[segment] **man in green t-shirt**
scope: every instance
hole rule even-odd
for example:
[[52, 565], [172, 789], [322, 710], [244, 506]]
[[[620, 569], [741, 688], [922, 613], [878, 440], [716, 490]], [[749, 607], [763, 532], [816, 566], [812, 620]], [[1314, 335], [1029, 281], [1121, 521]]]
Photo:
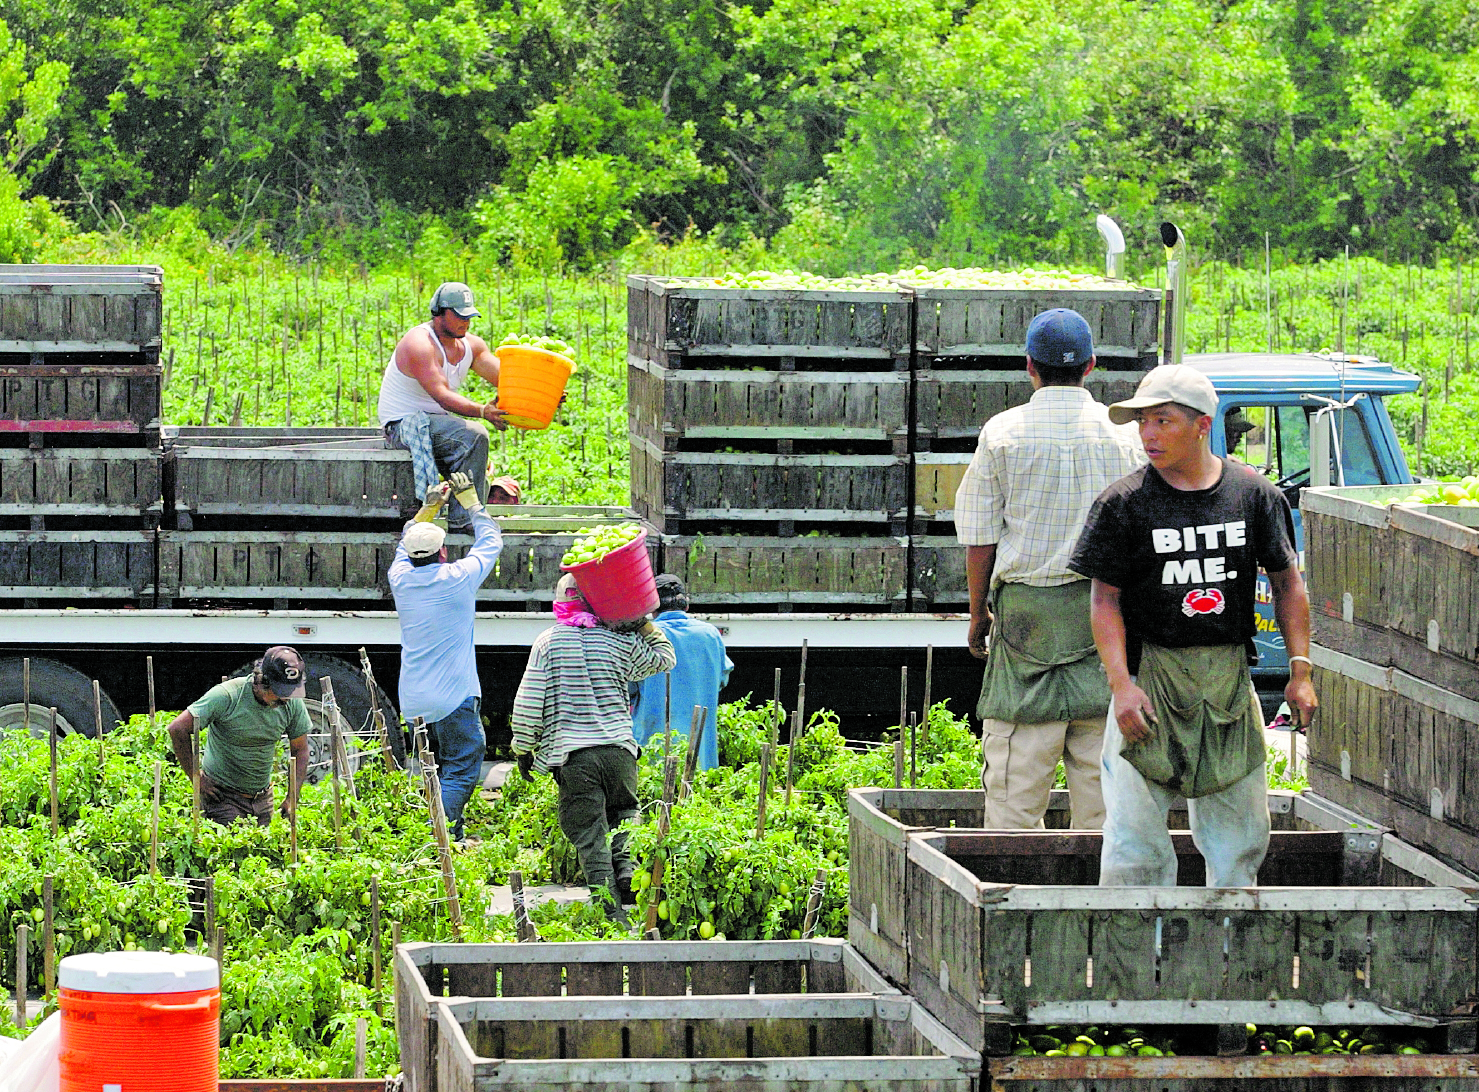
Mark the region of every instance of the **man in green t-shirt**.
[[[272, 805], [271, 776], [277, 741], [286, 735], [297, 772], [296, 786], [301, 787], [309, 770], [308, 718], [303, 699], [307, 672], [301, 656], [291, 647], [277, 646], [267, 649], [250, 676], [231, 679], [211, 688], [171, 722], [168, 729], [173, 749], [185, 774], [198, 783], [202, 810], [207, 817], [224, 825], [241, 818], [253, 818], [263, 827], [270, 823]], [[191, 737], [199, 728], [210, 728], [199, 772], [195, 769]], [[289, 791], [280, 808], [285, 819], [297, 807], [296, 793]]]

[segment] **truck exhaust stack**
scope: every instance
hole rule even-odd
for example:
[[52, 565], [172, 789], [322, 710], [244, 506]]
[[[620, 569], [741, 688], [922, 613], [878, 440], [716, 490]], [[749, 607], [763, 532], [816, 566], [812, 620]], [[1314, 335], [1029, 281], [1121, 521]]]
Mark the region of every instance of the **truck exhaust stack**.
[[1100, 213], [1096, 218], [1096, 228], [1106, 244], [1105, 273], [1106, 278], [1112, 280], [1124, 280], [1124, 263], [1125, 243], [1121, 229], [1113, 219]]
[[1166, 249], [1166, 276], [1163, 321], [1163, 364], [1182, 364], [1185, 345], [1185, 319], [1186, 249], [1185, 238], [1178, 226], [1170, 222], [1163, 222], [1160, 227], [1162, 242]]

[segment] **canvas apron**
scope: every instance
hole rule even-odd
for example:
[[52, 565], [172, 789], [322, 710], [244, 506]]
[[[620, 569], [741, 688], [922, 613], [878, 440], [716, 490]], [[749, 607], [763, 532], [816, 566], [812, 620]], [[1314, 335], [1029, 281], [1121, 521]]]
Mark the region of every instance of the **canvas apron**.
[[991, 593], [993, 620], [987, 663], [977, 711], [978, 717], [1024, 724], [1040, 724], [1106, 716], [1110, 698], [1107, 682], [1094, 646], [1089, 605], [1091, 582], [1084, 580], [1051, 587], [1038, 587], [1015, 583], [1001, 583]]

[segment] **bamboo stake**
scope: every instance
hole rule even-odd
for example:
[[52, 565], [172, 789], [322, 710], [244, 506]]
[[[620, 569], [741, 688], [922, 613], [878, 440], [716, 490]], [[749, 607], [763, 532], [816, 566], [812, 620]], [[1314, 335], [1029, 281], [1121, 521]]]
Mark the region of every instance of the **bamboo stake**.
[[770, 727], [769, 738], [769, 743], [773, 750], [778, 744], [778, 733], [780, 724], [783, 718], [783, 713], [781, 705], [781, 668], [777, 667], [774, 671], [773, 714]]
[[30, 680], [30, 658], [23, 658], [23, 733], [29, 737], [30, 731], [30, 697], [31, 693]]
[[657, 929], [657, 907], [660, 900], [661, 883], [664, 869], [663, 844], [670, 826], [673, 802], [676, 790], [677, 774], [677, 756], [668, 756], [664, 763], [664, 788], [658, 816], [658, 834], [654, 851], [654, 860], [650, 869], [651, 881], [649, 888], [644, 927], [644, 936]]
[[808, 640], [802, 639], [797, 704], [796, 709], [798, 714], [797, 721], [800, 732], [804, 732], [806, 725], [806, 681], [808, 650]]
[[288, 777], [288, 799], [295, 802], [288, 815], [290, 832], [290, 862], [296, 866], [298, 859], [298, 845], [296, 807], [297, 793], [297, 762], [290, 752], [287, 757]]
[[808, 940], [814, 937], [821, 904], [825, 891], [826, 869], [818, 868], [815, 872], [808, 896], [802, 932], [802, 939]]
[[429, 749], [424, 718], [418, 717], [413, 720], [419, 743], [423, 775], [434, 832], [437, 843], [444, 888], [446, 893], [449, 920], [454, 940], [460, 942], [462, 938], [462, 917], [445, 816], [442, 805], [441, 792], [437, 766]]
[[163, 766], [163, 761], [156, 761], [155, 768], [151, 825], [150, 860], [150, 876], [158, 875], [158, 838], [161, 785]]
[[215, 929], [212, 939], [212, 957], [216, 960], [219, 965], [224, 965], [225, 939], [225, 928], [218, 925]]
[[16, 971], [15, 1020], [17, 1028], [24, 1030], [27, 1025], [27, 1008], [28, 950], [30, 926], [23, 922], [16, 927], [16, 957], [15, 961]]
[[95, 736], [98, 742], [100, 777], [105, 767], [106, 757], [101, 702], [100, 686], [98, 680], [94, 679], [92, 684], [95, 712]]
[[899, 728], [899, 737], [902, 741], [908, 722], [908, 669], [905, 665], [901, 666], [900, 685]]
[[909, 736], [909, 784], [911, 789], [916, 787], [917, 777], [917, 756], [916, 741], [917, 715], [914, 711], [910, 711], [908, 728]]
[[146, 670], [151, 731], [157, 729], [157, 718], [155, 692], [154, 667], [153, 656], [146, 656]]
[[214, 876], [209, 874], [203, 880], [204, 926], [202, 941], [208, 949], [213, 947], [216, 927], [216, 908]]
[[43, 880], [43, 997], [48, 1000], [56, 990], [56, 942], [54, 922], [54, 876], [46, 875]]
[[672, 740], [671, 715], [672, 673], [669, 671], [664, 673], [664, 707], [663, 714], [664, 740], [663, 755], [665, 760], [671, 754]]
[[930, 710], [932, 694], [932, 682], [933, 648], [931, 644], [926, 646], [926, 661], [924, 681], [922, 725], [920, 749], [927, 752], [930, 728]]
[[330, 726], [330, 758], [333, 826], [336, 849], [343, 849], [342, 822], [342, 805], [339, 774], [340, 773], [337, 704], [334, 698], [331, 679], [324, 676], [321, 680], [321, 698]]
[[760, 766], [760, 782], [759, 787], [755, 836], [756, 840], [762, 839], [764, 835], [772, 751], [772, 745], [768, 742], [761, 745]]
[[378, 700], [378, 689], [366, 648], [361, 647], [359, 651], [362, 668], [370, 701], [372, 715], [383, 761], [388, 772], [394, 773], [398, 768], [390, 741], [388, 726]]
[[378, 876], [372, 874], [370, 883], [371, 905], [371, 914], [370, 927], [372, 950], [372, 983], [374, 995], [374, 1010], [378, 1016], [382, 1014], [381, 990], [382, 986], [382, 958], [381, 902], [379, 889]]
[[898, 789], [902, 787], [904, 772], [904, 740], [900, 738], [895, 740], [894, 750], [893, 788]]
[[190, 736], [190, 748], [195, 775], [192, 786], [192, 831], [194, 836], [198, 838], [199, 830], [199, 823], [202, 810], [199, 783], [199, 779], [202, 772], [202, 755], [199, 737], [199, 730], [197, 726], [192, 725]]
[[354, 1079], [364, 1079], [366, 1072], [367, 1028], [367, 1020], [361, 1017], [356, 1019], [355, 1030], [355, 1052]]
[[57, 710], [52, 706], [49, 710], [49, 726], [48, 731], [50, 766], [49, 779], [51, 834], [54, 840], [59, 834], [58, 756], [57, 727], [56, 728]]
[[678, 802], [685, 800], [692, 790], [692, 783], [698, 767], [698, 755], [704, 735], [708, 711], [706, 707], [695, 705], [691, 716], [690, 731], [688, 737], [688, 750], [686, 755], [682, 785], [679, 791]]
[[527, 902], [521, 870], [510, 870], [510, 887], [513, 906], [517, 941], [522, 942], [533, 942], [539, 940], [539, 934], [537, 928], [529, 917]]
[[796, 743], [798, 739], [801, 712], [799, 708], [792, 713], [790, 733], [789, 737], [784, 798], [784, 806], [788, 811], [791, 805], [792, 788], [794, 773]]

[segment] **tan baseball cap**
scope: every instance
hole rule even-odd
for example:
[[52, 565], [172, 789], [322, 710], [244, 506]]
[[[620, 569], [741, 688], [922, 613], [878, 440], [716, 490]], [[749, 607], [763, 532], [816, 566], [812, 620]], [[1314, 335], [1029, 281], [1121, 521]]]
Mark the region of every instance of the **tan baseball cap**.
[[445, 541], [445, 530], [433, 522], [417, 522], [405, 532], [402, 540], [409, 558], [422, 558], [432, 556], [440, 551]]
[[1181, 404], [1208, 415], [1215, 415], [1218, 405], [1218, 395], [1210, 380], [1200, 371], [1188, 365], [1161, 365], [1149, 371], [1139, 384], [1134, 397], [1111, 405], [1107, 412], [1112, 422], [1121, 425], [1134, 421], [1138, 410], [1168, 403]]

